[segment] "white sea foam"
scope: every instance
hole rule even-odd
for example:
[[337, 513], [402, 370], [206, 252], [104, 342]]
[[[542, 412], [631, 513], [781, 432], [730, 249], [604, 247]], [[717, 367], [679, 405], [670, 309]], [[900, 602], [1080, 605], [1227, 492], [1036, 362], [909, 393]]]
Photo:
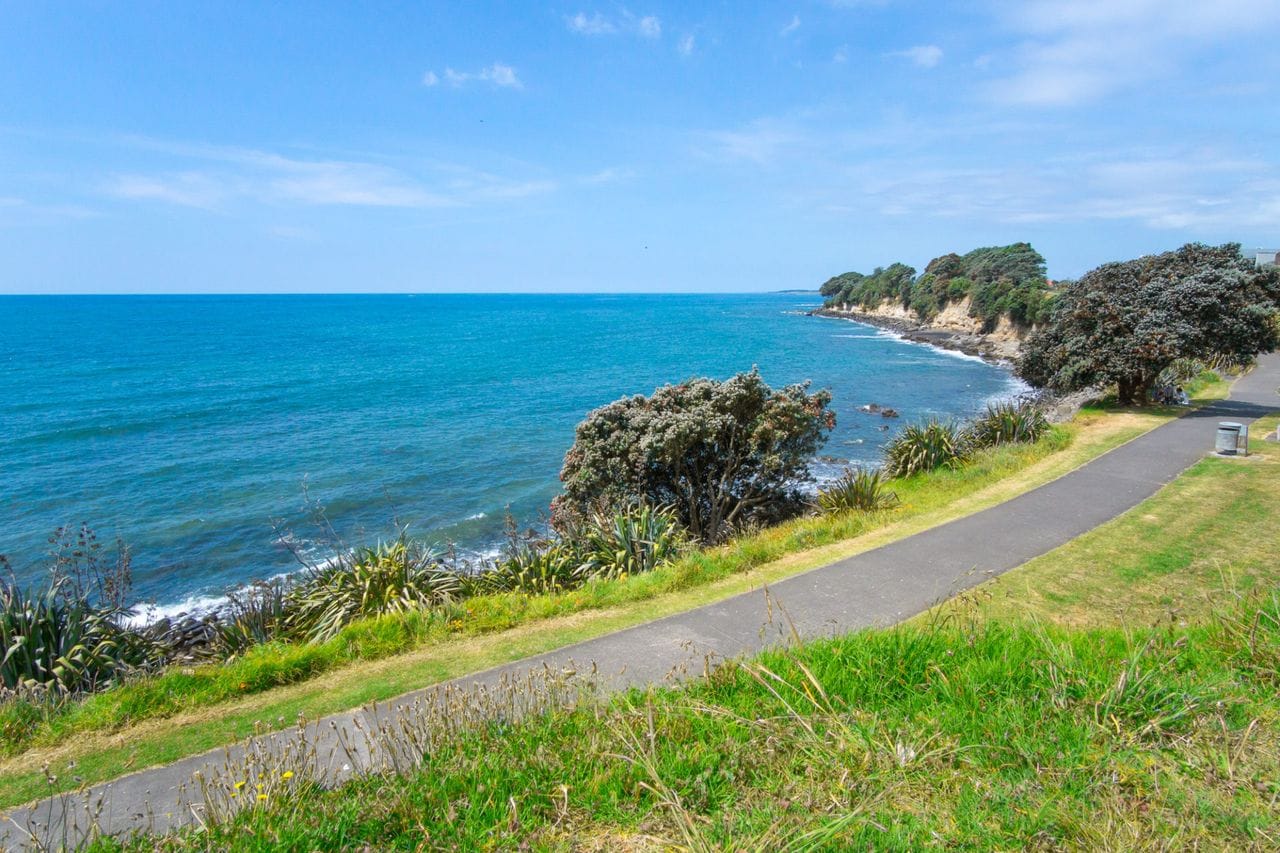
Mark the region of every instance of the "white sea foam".
[[479, 520], [487, 517], [487, 513], [483, 512], [480, 512], [475, 514], [467, 516], [465, 520]]
[[183, 614], [199, 617], [218, 611], [228, 603], [227, 596], [192, 595], [181, 601], [168, 604], [145, 604], [140, 606], [132, 617], [125, 620], [128, 627], [144, 627], [166, 618], [173, 618]]

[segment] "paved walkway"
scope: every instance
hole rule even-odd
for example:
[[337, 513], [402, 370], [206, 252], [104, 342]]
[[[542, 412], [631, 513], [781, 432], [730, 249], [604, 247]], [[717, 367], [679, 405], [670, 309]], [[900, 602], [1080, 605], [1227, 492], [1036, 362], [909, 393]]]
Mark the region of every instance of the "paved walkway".
[[[1280, 407], [1280, 354], [1261, 358], [1258, 369], [1235, 383], [1229, 399], [1174, 420], [1050, 483], [998, 506], [772, 585], [769, 598], [756, 591], [450, 682], [445, 690], [487, 690], [497, 696], [502, 685], [535, 673], [595, 665], [603, 689], [659, 683], [682, 668], [700, 673], [707, 657], [723, 658], [756, 652], [792, 633], [808, 638], [899, 622], [944, 599], [1051, 550], [1134, 507], [1212, 449], [1218, 420], [1250, 421]], [[76, 843], [95, 823], [99, 832], [123, 833], [143, 827], [158, 832], [197, 821], [206, 805], [195, 775], [208, 779], [244, 761], [246, 754], [281, 756], [297, 749], [299, 733], [292, 729], [94, 786], [86, 796], [50, 799], [14, 812], [0, 832], [0, 843], [7, 848], [24, 846], [28, 831], [55, 844]], [[439, 685], [374, 707], [329, 717], [305, 728], [320, 774], [334, 781], [390, 759], [365, 733], [382, 725], [398, 725], [443, 702]], [[790, 624], [777, 620], [779, 603], [784, 608]]]

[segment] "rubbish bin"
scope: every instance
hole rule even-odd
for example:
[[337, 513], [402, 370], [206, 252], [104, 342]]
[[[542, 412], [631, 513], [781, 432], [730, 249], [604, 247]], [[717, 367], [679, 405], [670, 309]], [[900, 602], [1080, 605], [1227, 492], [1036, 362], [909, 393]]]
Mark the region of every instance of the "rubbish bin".
[[1235, 422], [1219, 422], [1216, 436], [1215, 451], [1221, 455], [1236, 455], [1240, 436], [1243, 425]]

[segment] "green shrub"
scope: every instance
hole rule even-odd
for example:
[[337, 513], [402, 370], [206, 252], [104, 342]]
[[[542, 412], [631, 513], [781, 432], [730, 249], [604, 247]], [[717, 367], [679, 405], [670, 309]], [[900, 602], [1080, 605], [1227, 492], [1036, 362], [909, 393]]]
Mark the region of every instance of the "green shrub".
[[838, 480], [818, 492], [817, 504], [821, 512], [827, 515], [851, 511], [873, 511], [891, 508], [898, 505], [899, 501], [896, 493], [886, 489], [886, 478], [881, 470], [860, 468], [849, 468]]
[[342, 554], [304, 579], [289, 595], [285, 606], [294, 611], [289, 614], [290, 628], [315, 641], [322, 641], [334, 636], [344, 626], [356, 619], [392, 613], [403, 613], [440, 604], [457, 596], [464, 590], [460, 575], [446, 567], [434, 551], [412, 540], [402, 531], [396, 540]]
[[679, 556], [688, 544], [688, 539], [674, 511], [642, 505], [609, 515], [597, 514], [585, 529], [577, 531], [578, 537], [573, 543], [580, 556], [580, 571], [584, 579], [595, 578], [608, 578], [645, 573]]
[[885, 473], [891, 477], [903, 477], [945, 466], [956, 467], [965, 459], [967, 442], [964, 428], [955, 422], [931, 420], [927, 422], [908, 426], [885, 446]]
[[1044, 412], [1036, 405], [1027, 401], [1006, 401], [989, 404], [984, 413], [971, 424], [968, 430], [968, 438], [974, 448], [985, 448], [1002, 444], [1035, 442], [1046, 432], [1050, 426]]

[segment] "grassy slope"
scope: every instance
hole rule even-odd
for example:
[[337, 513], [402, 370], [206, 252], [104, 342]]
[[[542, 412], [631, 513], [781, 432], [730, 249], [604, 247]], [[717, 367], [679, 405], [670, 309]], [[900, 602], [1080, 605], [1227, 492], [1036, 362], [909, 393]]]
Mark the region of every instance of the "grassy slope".
[[1273, 557], [1280, 505], [1280, 446], [1255, 441], [1252, 460], [1207, 459], [1134, 511], [902, 627], [855, 634], [761, 657], [689, 688], [635, 692], [605, 705], [547, 715], [514, 727], [493, 727], [442, 740], [419, 771], [407, 777], [375, 777], [323, 794], [291, 780], [279, 784], [255, 809], [205, 835], [192, 833], [162, 842], [165, 848], [307, 849], [432, 847], [574, 849], [917, 849], [926, 845], [1008, 849], [1025, 847], [1275, 849], [1280, 843], [1280, 571]]
[[[324, 648], [264, 648], [234, 666], [179, 671], [92, 698], [36, 730], [34, 744], [0, 763], [0, 807], [14, 805], [50, 792], [40, 768], [77, 764], [76, 775], [88, 784], [223, 745], [258, 731], [291, 723], [300, 713], [313, 718], [592, 637], [715, 600], [854, 554], [989, 506], [1041, 484], [1163, 422], [1169, 415], [1155, 412], [1086, 412], [1054, 439], [1033, 448], [1015, 448], [989, 454], [962, 471], [942, 472], [896, 484], [905, 506], [890, 516], [871, 519], [807, 519], [776, 528], [648, 575], [553, 596], [499, 596], [470, 602], [447, 620], [389, 620], [358, 626]], [[1224, 384], [1206, 388], [1202, 399], [1222, 396]]]

